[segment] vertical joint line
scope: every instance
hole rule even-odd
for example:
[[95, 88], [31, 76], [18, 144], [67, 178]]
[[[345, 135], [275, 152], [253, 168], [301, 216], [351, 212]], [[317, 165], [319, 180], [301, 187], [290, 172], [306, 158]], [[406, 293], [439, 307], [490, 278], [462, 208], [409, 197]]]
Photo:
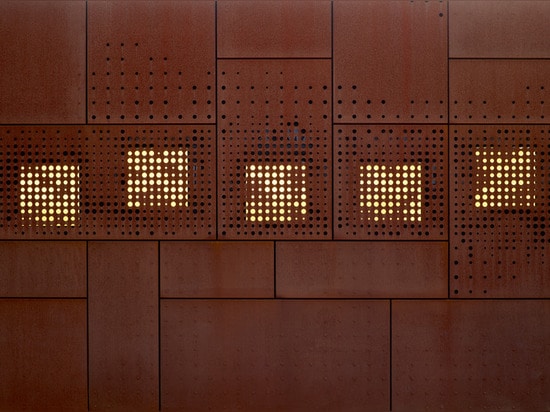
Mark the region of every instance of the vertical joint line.
[[392, 307], [393, 301], [394, 300], [390, 299], [389, 304], [389, 408], [390, 412], [393, 410], [393, 371], [392, 373], [393, 367], [393, 341], [392, 336], [393, 338], [392, 322], [393, 318]]
[[87, 375], [86, 373], [87, 383], [87, 400], [88, 410], [90, 410], [90, 353], [90, 344], [89, 321], [89, 251], [88, 253], [89, 246], [89, 242], [86, 240], [85, 245], [86, 277], [86, 363], [86, 367]]
[[447, 34], [447, 152], [447, 207], [447, 248], [448, 272], [447, 276], [448, 292], [448, 298], [451, 298], [451, 218], [451, 143], [451, 111], [450, 80], [450, 54], [449, 17], [449, 3], [447, 0], [446, 5], [446, 16], [447, 20], [446, 25], [447, 31], [446, 36]]
[[84, 118], [85, 124], [88, 124], [88, 1], [86, 0], [85, 5], [85, 91]]
[[219, 191], [219, 181], [218, 183], [219, 176], [218, 153], [219, 149], [218, 132], [219, 128], [218, 109], [218, 6], [217, 1], [214, 4], [215, 45], [214, 49], [215, 57], [214, 55], [215, 66], [214, 70], [215, 78], [215, 118], [216, 120], [214, 129], [215, 137], [214, 135], [215, 147], [215, 197], [215, 239], [218, 240], [219, 234], [218, 235], [219, 219], [219, 197], [218, 199]]
[[273, 243], [273, 262], [274, 264], [273, 269], [274, 285], [274, 289], [273, 296], [275, 300], [277, 297], [277, 284], [276, 280], [277, 272], [277, 260], [276, 255], [277, 243], [275, 240]]
[[331, 128], [330, 132], [331, 140], [331, 146], [330, 144], [331, 154], [332, 171], [331, 176], [331, 190], [332, 194], [331, 199], [331, 212], [332, 222], [331, 229], [332, 231], [331, 236], [331, 240], [334, 240], [335, 212], [335, 190], [334, 183], [335, 165], [336, 163], [334, 157], [335, 150], [334, 149], [334, 15], [333, 11], [334, 5], [331, 0], [330, 6], [331, 26], [330, 25], [331, 35], [331, 100], [330, 98], [331, 106]]
[[161, 359], [162, 355], [161, 346], [161, 287], [161, 242], [160, 239], [157, 243], [157, 259], [158, 292], [157, 297], [158, 295], [158, 406], [160, 411], [161, 409], [162, 402], [161, 397], [161, 388], [162, 390], [161, 381]]

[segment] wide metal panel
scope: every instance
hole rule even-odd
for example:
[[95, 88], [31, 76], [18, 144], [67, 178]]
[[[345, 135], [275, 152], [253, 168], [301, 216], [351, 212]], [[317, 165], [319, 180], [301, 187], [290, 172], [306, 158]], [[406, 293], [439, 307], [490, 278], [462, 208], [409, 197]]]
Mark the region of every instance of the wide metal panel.
[[393, 411], [410, 412], [432, 410], [464, 411], [499, 410], [543, 411], [549, 408], [549, 386], [547, 381], [550, 371], [548, 356], [550, 301], [508, 301], [398, 301], [393, 303], [392, 318], [392, 341]]
[[278, 1], [220, 1], [217, 6], [218, 18], [218, 57], [242, 58], [253, 57], [320, 57], [331, 58], [331, 6], [330, 1]]
[[127, 242], [89, 242], [89, 299], [88, 303], [89, 329], [89, 368], [90, 410], [124, 410], [147, 411], [159, 410], [159, 335], [158, 246], [157, 242]]
[[248, 242], [160, 242], [160, 254], [161, 297], [246, 298], [252, 297], [259, 298], [270, 298], [274, 296], [274, 246], [272, 242]]
[[447, 242], [276, 242], [276, 296], [283, 298], [392, 298], [399, 297], [416, 298], [425, 297], [440, 298], [447, 297], [448, 289]]
[[0, 277], [0, 296], [9, 297], [86, 297], [86, 242], [35, 242], [13, 241], [11, 242], [0, 242], [0, 266], [2, 273]]
[[505, 125], [501, 126], [459, 126], [452, 128], [451, 211], [451, 294], [455, 297], [550, 297], [550, 286], [547, 277], [550, 272], [550, 261], [547, 248], [548, 238], [547, 225], [549, 197], [550, 126]]
[[334, 114], [336, 123], [447, 123], [447, 11], [446, 2], [436, 1], [343, 1], [334, 3]]
[[161, 365], [162, 410], [200, 410], [297, 411], [312, 410], [319, 411], [365, 411], [365, 406], [378, 411], [389, 410], [389, 304], [382, 301], [245, 301], [171, 300], [162, 302], [162, 340]]
[[278, 238], [328, 238], [331, 233], [331, 160], [330, 60], [226, 60], [219, 62], [218, 176], [218, 233], [221, 238], [246, 238], [253, 239]]
[[550, 58], [550, 26], [547, 21], [550, 14], [550, 3], [546, 1], [535, 0], [523, 1], [450, 1], [449, 6], [449, 49], [450, 57], [531, 58]]
[[550, 60], [451, 60], [450, 65], [450, 99], [451, 123], [546, 123], [550, 114], [549, 104], [550, 94]]
[[86, 304], [85, 300], [17, 299], [0, 299], [0, 411], [87, 411]]
[[215, 123], [215, 13], [213, 1], [108, 1], [104, 2], [89, 2], [88, 10], [88, 121], [95, 123]]

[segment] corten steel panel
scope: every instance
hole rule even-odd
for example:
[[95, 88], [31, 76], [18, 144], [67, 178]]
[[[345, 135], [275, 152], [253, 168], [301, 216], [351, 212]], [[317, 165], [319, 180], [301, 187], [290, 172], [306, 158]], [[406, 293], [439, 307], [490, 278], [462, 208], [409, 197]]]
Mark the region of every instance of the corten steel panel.
[[205, 298], [272, 298], [274, 294], [274, 244], [270, 242], [161, 242], [160, 255], [161, 297], [170, 298], [200, 297]]
[[548, 378], [550, 371], [548, 356], [550, 301], [398, 301], [393, 303], [392, 314], [392, 341], [393, 411], [400, 412], [435, 410], [463, 411], [500, 410], [543, 411], [548, 409], [550, 404]]
[[449, 49], [450, 57], [531, 58], [550, 58], [550, 27], [548, 20], [550, 13], [550, 3], [546, 1], [534, 0], [523, 1], [451, 1], [449, 5]]
[[218, 63], [219, 86], [218, 101], [218, 233], [221, 238], [283, 239], [288, 238], [328, 238], [331, 234], [331, 157], [330, 60], [225, 60]]
[[215, 18], [214, 1], [163, 1], [123, 2], [109, 1], [105, 2], [89, 2], [88, 7], [88, 120], [93, 123], [215, 123]]
[[260, 1], [256, 2], [244, 1], [222, 1], [217, 4], [218, 20], [218, 57], [238, 58], [257, 57], [320, 57], [331, 58], [331, 6], [330, 1]]
[[87, 411], [87, 365], [86, 342], [86, 300], [20, 299], [0, 299], [0, 388], [0, 410], [5, 411]]
[[447, 126], [436, 125], [426, 126], [403, 125], [373, 126], [350, 126], [334, 126], [334, 156], [335, 162], [334, 185], [335, 202], [334, 219], [335, 223], [334, 236], [338, 239], [378, 239], [442, 240], [447, 238], [448, 136]]
[[451, 129], [452, 136], [451, 203], [451, 253], [450, 257], [451, 297], [525, 297], [550, 297], [550, 286], [547, 277], [550, 272], [550, 262], [547, 225], [549, 201], [550, 126], [508, 125], [494, 126], [458, 126]]
[[86, 6], [84, 1], [17, 1], [0, 1], [0, 81], [0, 123], [83, 123], [86, 118], [85, 110], [86, 44]]
[[334, 110], [335, 122], [342, 123], [447, 123], [447, 2], [434, 1], [347, 1], [334, 3]]
[[86, 242], [45, 242], [6, 241], [0, 243], [0, 266], [2, 274], [0, 278], [0, 296], [9, 297], [86, 297]]
[[159, 410], [159, 336], [158, 265], [158, 242], [144, 242], [126, 241], [124, 242], [89, 242], [89, 298], [88, 302], [89, 330], [89, 366], [90, 410], [127, 410], [146, 411]]
[[549, 117], [550, 60], [451, 60], [450, 65], [450, 106], [452, 123], [540, 123], [547, 122]]
[[389, 410], [389, 304], [382, 301], [294, 301], [166, 300], [162, 302], [161, 398], [163, 410], [191, 410], [195, 411], [218, 410], [273, 411], [364, 411], [366, 407], [378, 411]]
[[387, 298], [391, 297], [416, 298], [442, 298], [448, 295], [448, 254], [446, 242], [276, 242], [276, 296], [283, 298]]

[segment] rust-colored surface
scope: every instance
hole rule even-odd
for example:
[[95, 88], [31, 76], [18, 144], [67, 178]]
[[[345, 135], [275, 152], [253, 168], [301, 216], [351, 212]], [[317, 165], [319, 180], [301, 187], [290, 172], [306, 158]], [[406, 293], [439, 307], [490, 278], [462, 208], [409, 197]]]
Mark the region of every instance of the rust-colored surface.
[[447, 296], [448, 288], [447, 272], [448, 266], [447, 245], [443, 242], [283, 242], [277, 242], [276, 247], [276, 297], [287, 298], [364, 298], [425, 297], [442, 298]]
[[336, 410], [361, 411], [367, 406], [378, 411], [389, 410], [389, 304], [382, 301], [243, 301], [174, 300], [162, 302], [162, 341], [161, 364], [162, 410], [260, 410], [264, 411], [301, 410], [332, 411]]
[[1, 1], [0, 6], [0, 101], [0, 123], [80, 123], [85, 121], [86, 115], [85, 101], [86, 55], [85, 32], [86, 6], [85, 2], [47, 1]]
[[549, 405], [547, 377], [550, 373], [548, 356], [550, 301], [518, 301], [508, 300], [504, 301], [405, 301], [393, 303], [392, 340], [393, 411], [458, 410], [521, 410], [540, 411], [547, 410]]
[[85, 300], [21, 299], [0, 299], [0, 410], [5, 411], [31, 410], [36, 411], [87, 411], [86, 331], [86, 304]]
[[550, 115], [548, 102], [550, 86], [550, 61], [544, 60], [451, 60], [450, 65], [450, 100], [451, 122], [456, 123], [540, 123], [547, 122]]
[[447, 151], [448, 144], [447, 127], [439, 125], [425, 126], [404, 125], [382, 126], [363, 126], [339, 125], [334, 127], [334, 156], [335, 162], [334, 185], [334, 216], [335, 222], [334, 235], [335, 239], [372, 239], [446, 240], [447, 236]]
[[548, 190], [550, 152], [549, 148], [550, 126], [507, 125], [497, 126], [458, 126], [451, 128], [452, 143], [451, 198], [451, 264], [450, 268], [451, 290], [452, 297], [503, 297], [508, 298], [549, 297], [550, 287], [547, 277], [550, 272], [550, 261], [547, 248]]
[[159, 371], [158, 358], [159, 354], [158, 251], [158, 244], [154, 242], [89, 242], [89, 296], [88, 305], [89, 327], [89, 401], [91, 410], [124, 410], [147, 411], [157, 410], [159, 406]]
[[86, 297], [86, 242], [37, 242], [3, 241], [0, 245], [0, 266], [2, 274], [0, 278], [0, 297]]
[[486, 1], [449, 1], [449, 51], [450, 57], [466, 58], [473, 57], [496, 58], [550, 58], [550, 25], [548, 25], [548, 16], [550, 16], [550, 3], [538, 0], [508, 1], [504, 2]]
[[331, 230], [331, 155], [330, 60], [228, 60], [219, 62], [218, 182], [218, 234], [221, 239], [234, 239], [329, 238]]
[[188, 297], [213, 298], [272, 298], [274, 294], [274, 242], [175, 242], [160, 242], [160, 253], [161, 298], [184, 298]]
[[273, 57], [283, 58], [287, 57], [317, 57], [331, 58], [331, 1], [282, 1], [220, 1], [217, 6], [218, 38], [218, 57], [226, 58]]
[[140, 1], [136, 2], [118, 1], [90, 2], [88, 6], [88, 120], [94, 123], [215, 123], [215, 13], [213, 1]]
[[343, 1], [334, 3], [334, 114], [336, 123], [447, 123], [447, 11], [446, 2], [428, 1]]

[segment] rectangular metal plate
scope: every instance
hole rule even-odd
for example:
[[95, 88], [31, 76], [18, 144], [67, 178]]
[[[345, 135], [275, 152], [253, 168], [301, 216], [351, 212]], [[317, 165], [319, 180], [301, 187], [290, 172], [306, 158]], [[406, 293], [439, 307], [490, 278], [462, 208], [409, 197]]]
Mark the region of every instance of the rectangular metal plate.
[[376, 411], [389, 410], [389, 304], [382, 301], [252, 301], [164, 300], [162, 304], [161, 374], [162, 410], [201, 410], [302, 411], [306, 410], [325, 411], [363, 411], [366, 405]]
[[434, 1], [343, 1], [334, 3], [334, 114], [336, 123], [447, 123], [447, 11], [446, 2]]
[[274, 294], [274, 247], [273, 242], [173, 242], [165, 241], [160, 243], [160, 254], [161, 297], [180, 298], [191, 297], [214, 298], [272, 298]]
[[550, 114], [549, 104], [550, 98], [550, 60], [451, 60], [450, 65], [450, 101], [451, 123], [543, 123], [548, 121]]
[[227, 239], [236, 238], [243, 239], [328, 238], [331, 234], [331, 159], [330, 60], [226, 60], [219, 62], [218, 128], [218, 233], [220, 238]]
[[470, 410], [518, 410], [541, 411], [548, 409], [548, 385], [547, 378], [550, 374], [550, 364], [548, 360], [550, 301], [397, 301], [392, 304], [392, 341], [393, 411], [400, 412], [435, 410], [463, 411]]
[[451, 196], [451, 267], [451, 293], [453, 297], [510, 297], [549, 297], [550, 287], [547, 277], [550, 272], [547, 227], [549, 196], [550, 126], [511, 125], [488, 126], [457, 126], [451, 128], [452, 143]]

